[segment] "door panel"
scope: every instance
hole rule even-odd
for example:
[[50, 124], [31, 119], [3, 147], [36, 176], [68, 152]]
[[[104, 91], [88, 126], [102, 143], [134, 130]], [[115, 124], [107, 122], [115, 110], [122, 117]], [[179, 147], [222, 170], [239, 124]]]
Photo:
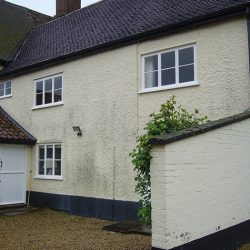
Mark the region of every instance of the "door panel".
[[13, 204], [21, 203], [25, 203], [25, 163], [25, 146], [7, 145], [0, 145], [0, 205]]
[[16, 172], [24, 172], [25, 169], [24, 168], [24, 146], [8, 145], [3, 145], [5, 146], [0, 146], [0, 158], [2, 161], [2, 167], [1, 171]]
[[15, 204], [24, 203], [25, 199], [25, 191], [24, 193], [25, 179], [24, 174], [0, 174], [0, 182], [1, 180], [0, 187], [0, 205]]

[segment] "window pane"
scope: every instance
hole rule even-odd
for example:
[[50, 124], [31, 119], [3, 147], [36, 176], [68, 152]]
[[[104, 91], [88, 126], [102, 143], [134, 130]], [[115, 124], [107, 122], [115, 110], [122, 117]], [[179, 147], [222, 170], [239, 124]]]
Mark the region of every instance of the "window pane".
[[52, 91], [52, 79], [47, 79], [49, 80], [45, 80], [45, 91]]
[[54, 89], [61, 89], [62, 87], [62, 76], [58, 76], [60, 77], [55, 77], [54, 80]]
[[37, 82], [36, 85], [36, 93], [42, 93], [43, 91], [43, 82], [41, 81], [39, 82]]
[[[61, 176], [61, 156], [62, 158], [61, 151], [61, 145], [59, 144], [50, 144], [48, 145], [39, 145], [39, 152], [38, 167], [38, 171], [39, 175], [57, 176]], [[44, 159], [45, 157], [46, 155], [46, 159]]]
[[56, 145], [55, 148], [55, 159], [61, 159], [61, 146], [60, 145]]
[[156, 56], [150, 56], [145, 58], [145, 72], [149, 72], [153, 71], [158, 70], [158, 55], [154, 55]]
[[182, 65], [190, 64], [194, 63], [194, 49], [192, 46], [191, 48], [181, 49], [179, 51], [179, 63], [180, 67]]
[[57, 102], [62, 101], [62, 90], [55, 90], [54, 93], [54, 102]]
[[4, 83], [1, 83], [0, 86], [0, 90], [4, 90]]
[[60, 176], [61, 176], [61, 161], [55, 161], [55, 175]]
[[45, 157], [45, 153], [44, 155], [45, 151], [44, 146], [39, 146], [39, 159], [44, 159]]
[[42, 94], [37, 94], [36, 97], [36, 105], [42, 105], [43, 103], [43, 94], [41, 93]]
[[11, 81], [8, 81], [4, 84], [6, 84], [6, 88], [11, 88]]
[[10, 95], [11, 93], [11, 88], [7, 88], [6, 90], [5, 88], [5, 95]]
[[163, 70], [162, 73], [162, 86], [174, 84], [176, 83], [175, 74], [175, 68], [171, 69]]
[[44, 161], [39, 161], [39, 170], [38, 173], [39, 171], [39, 175], [44, 175]]
[[46, 163], [46, 175], [53, 175], [53, 161], [51, 160], [47, 160]]
[[52, 102], [52, 92], [46, 92], [45, 95], [45, 104], [53, 103]]
[[4, 96], [4, 90], [0, 90], [0, 97], [3, 96]]
[[194, 65], [190, 65], [188, 66], [183, 66], [179, 68], [179, 82], [181, 83], [194, 81]]
[[158, 72], [152, 72], [150, 73], [145, 73], [145, 88], [150, 88], [159, 86], [158, 85]]
[[173, 51], [171, 52], [165, 53], [161, 55], [161, 65], [162, 69], [171, 68], [171, 67], [175, 67], [175, 51]]
[[52, 159], [53, 157], [53, 147], [54, 146], [50, 145], [48, 146], [47, 147], [47, 159]]

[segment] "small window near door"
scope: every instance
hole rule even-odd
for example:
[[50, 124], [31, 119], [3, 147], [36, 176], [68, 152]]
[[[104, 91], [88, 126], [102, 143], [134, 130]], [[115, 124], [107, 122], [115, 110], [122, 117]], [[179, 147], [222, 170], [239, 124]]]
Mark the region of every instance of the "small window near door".
[[62, 155], [61, 144], [42, 144], [44, 145], [39, 145], [38, 150], [38, 177], [46, 177], [55, 178], [55, 179], [62, 176], [62, 171], [61, 167]]
[[0, 99], [12, 96], [12, 85], [11, 81], [8, 81], [4, 82], [0, 82]]

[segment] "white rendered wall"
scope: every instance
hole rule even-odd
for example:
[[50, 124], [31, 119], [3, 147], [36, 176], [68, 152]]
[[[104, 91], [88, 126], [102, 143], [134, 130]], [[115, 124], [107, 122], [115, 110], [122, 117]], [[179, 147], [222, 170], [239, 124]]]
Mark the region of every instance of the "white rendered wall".
[[200, 135], [183, 140], [164, 146], [154, 146], [152, 150], [151, 174], [152, 184], [152, 234], [152, 243], [154, 247], [165, 249], [170, 249], [211, 234], [248, 220], [250, 217], [250, 198], [249, 194], [250, 184], [250, 119]]
[[[142, 130], [149, 118], [151, 112], [159, 110], [160, 105], [173, 95], [176, 95], [179, 102], [191, 109], [197, 108], [211, 119], [215, 119], [241, 112], [250, 107], [250, 91], [248, 49], [247, 18], [241, 17], [210, 24], [183, 32], [104, 52], [13, 78], [13, 97], [0, 100], [0, 105], [34, 136], [38, 139], [38, 143], [62, 142], [62, 166], [63, 180], [41, 180], [33, 178], [37, 171], [36, 147], [33, 148], [31, 163], [32, 167], [31, 182], [32, 191], [132, 201], [138, 201], [138, 197], [134, 191], [135, 184], [133, 167], [129, 155], [135, 145], [136, 137]], [[195, 42], [197, 47], [198, 73], [199, 86], [141, 94], [141, 56], [147, 53], [166, 49]], [[34, 80], [51, 75], [63, 72], [64, 84], [64, 105], [36, 110], [32, 110], [34, 95]], [[83, 132], [82, 137], [77, 137], [72, 128], [74, 126], [80, 126]]]

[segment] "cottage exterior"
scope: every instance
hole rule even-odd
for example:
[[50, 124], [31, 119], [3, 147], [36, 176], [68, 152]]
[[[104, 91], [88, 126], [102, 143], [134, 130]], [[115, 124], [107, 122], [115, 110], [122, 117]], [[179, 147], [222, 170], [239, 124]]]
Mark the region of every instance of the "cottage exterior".
[[[27, 149], [28, 159], [26, 169], [27, 182], [26, 189], [31, 204], [46, 206], [69, 211], [77, 214], [117, 220], [136, 219], [139, 198], [134, 191], [135, 184], [133, 168], [129, 154], [135, 146], [136, 136], [141, 133], [150, 113], [158, 110], [160, 105], [174, 94], [179, 102], [191, 109], [197, 108], [212, 120], [242, 112], [250, 107], [248, 9], [249, 1], [194, 1], [190, 0], [174, 5], [169, 1], [119, 1], [105, 0], [98, 3], [40, 26], [32, 31], [19, 51], [15, 60], [2, 70], [0, 74], [2, 84], [6, 87], [11, 80], [11, 95], [0, 98], [0, 106], [37, 139], [36, 145]], [[79, 127], [82, 133], [79, 137], [72, 127]]]

